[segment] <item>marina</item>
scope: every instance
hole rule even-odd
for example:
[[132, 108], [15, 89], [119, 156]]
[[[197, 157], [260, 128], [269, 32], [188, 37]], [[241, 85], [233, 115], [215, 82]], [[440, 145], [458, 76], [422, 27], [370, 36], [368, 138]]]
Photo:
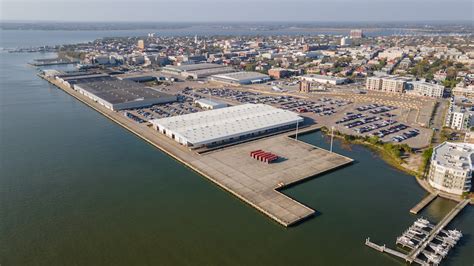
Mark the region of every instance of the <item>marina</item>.
[[[466, 199], [459, 203], [436, 225], [431, 224], [427, 219], [419, 218], [405, 231], [396, 240], [396, 244], [410, 250], [408, 254], [403, 253], [386, 247], [385, 245], [381, 246], [371, 242], [369, 237], [366, 239], [365, 244], [370, 247], [383, 253], [384, 252], [403, 259], [410, 264], [414, 262], [420, 265], [437, 265], [445, 258], [446, 258], [449, 252], [458, 242], [463, 235], [459, 230], [445, 230], [444, 228], [469, 204], [470, 200]], [[424, 259], [420, 259], [420, 255], [424, 255]]]

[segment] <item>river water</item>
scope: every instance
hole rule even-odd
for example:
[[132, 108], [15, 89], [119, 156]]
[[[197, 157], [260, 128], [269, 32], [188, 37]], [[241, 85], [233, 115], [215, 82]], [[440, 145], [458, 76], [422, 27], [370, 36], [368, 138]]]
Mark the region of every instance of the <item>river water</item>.
[[[294, 227], [284, 228], [265, 216], [81, 103], [35, 76], [36, 70], [25, 64], [35, 58], [53, 56], [46, 54], [20, 54], [0, 53], [0, 265], [405, 265], [402, 261], [375, 251], [363, 245], [365, 238], [370, 236], [372, 241], [394, 247], [395, 238], [417, 218], [408, 212], [425, 194], [413, 178], [390, 167], [369, 150], [357, 145], [347, 146], [336, 140], [335, 151], [355, 159], [354, 164], [286, 189], [284, 193], [317, 210], [317, 216]], [[20, 47], [91, 40], [97, 37], [98, 32], [36, 34], [31, 31], [13, 31], [8, 33], [2, 32], [1, 47]], [[469, 206], [449, 226], [462, 230], [465, 236], [443, 265], [473, 265], [474, 259], [474, 210]], [[426, 217], [435, 222], [440, 220], [456, 203], [438, 198], [418, 216]], [[328, 141], [319, 132], [299, 137], [305, 141], [328, 149]]]

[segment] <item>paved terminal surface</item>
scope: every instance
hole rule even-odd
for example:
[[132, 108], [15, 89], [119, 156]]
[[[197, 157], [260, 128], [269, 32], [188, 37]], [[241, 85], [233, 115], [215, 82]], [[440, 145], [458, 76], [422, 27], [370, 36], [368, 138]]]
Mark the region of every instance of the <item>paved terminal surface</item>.
[[[290, 198], [275, 189], [306, 179], [352, 162], [352, 160], [348, 158], [288, 137], [284, 134], [227, 148], [219, 151], [211, 152], [192, 162], [197, 167], [206, 172], [220, 185], [285, 226], [293, 224], [313, 214], [314, 210]], [[282, 158], [271, 164], [261, 162], [249, 156], [250, 152], [259, 149], [278, 155]]]
[[[351, 159], [305, 143], [297, 141], [287, 136], [293, 133], [286, 133], [237, 145], [214, 151], [201, 155], [188, 149], [155, 130], [145, 123], [139, 124], [119, 113], [108, 109], [56, 80], [42, 77], [82, 102], [174, 158], [262, 212], [286, 227], [314, 214], [314, 210], [280, 193], [276, 189], [350, 163]], [[268, 165], [250, 157], [249, 152], [260, 149], [274, 153], [284, 158], [275, 163]]]

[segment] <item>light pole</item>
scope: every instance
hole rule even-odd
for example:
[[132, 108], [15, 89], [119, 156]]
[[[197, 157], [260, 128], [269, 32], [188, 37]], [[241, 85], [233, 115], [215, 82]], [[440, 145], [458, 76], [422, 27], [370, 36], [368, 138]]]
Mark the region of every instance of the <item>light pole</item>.
[[334, 130], [334, 126], [332, 126], [331, 129], [331, 136], [330, 149], [331, 154], [333, 151], [333, 144]]
[[296, 129], [295, 140], [298, 141], [298, 131], [299, 121], [297, 118], [296, 123]]

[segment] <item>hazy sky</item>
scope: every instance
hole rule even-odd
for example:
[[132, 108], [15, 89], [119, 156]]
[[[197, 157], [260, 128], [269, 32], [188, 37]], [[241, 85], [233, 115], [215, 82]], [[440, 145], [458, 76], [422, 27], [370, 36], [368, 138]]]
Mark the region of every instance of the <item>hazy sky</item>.
[[441, 20], [474, 20], [474, 1], [469, 0], [337, 0], [204, 0], [59, 0], [0, 0], [1, 20], [8, 20], [83, 21], [167, 21], [171, 22], [184, 21], [412, 21]]

